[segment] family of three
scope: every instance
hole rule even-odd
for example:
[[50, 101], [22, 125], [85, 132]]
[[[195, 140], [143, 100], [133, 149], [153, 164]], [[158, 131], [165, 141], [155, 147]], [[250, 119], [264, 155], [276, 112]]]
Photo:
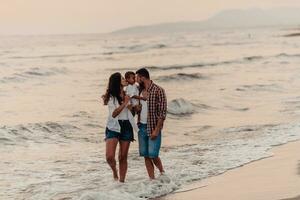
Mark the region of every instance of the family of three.
[[[119, 72], [115, 73], [110, 76], [108, 86], [106, 92], [103, 96], [104, 104], [108, 106], [108, 118], [105, 132], [106, 150], [106, 160], [112, 170], [114, 179], [124, 183], [128, 166], [127, 161], [130, 144], [134, 139], [134, 131], [138, 132], [139, 150], [140, 156], [144, 157], [146, 167], [150, 180], [155, 178], [154, 170], [156, 165], [162, 175], [164, 172], [163, 166], [159, 154], [161, 143], [161, 131], [166, 117], [167, 107], [167, 102], [166, 95], [163, 89], [151, 80], [148, 70], [145, 68], [141, 68], [134, 73], [130, 71], [125, 73], [125, 79]], [[116, 150], [118, 143], [119, 145], [119, 151], [118, 155], [119, 167], [119, 174], [118, 172], [116, 160], [115, 158]], [[139, 86], [135, 85], [137, 81]]]

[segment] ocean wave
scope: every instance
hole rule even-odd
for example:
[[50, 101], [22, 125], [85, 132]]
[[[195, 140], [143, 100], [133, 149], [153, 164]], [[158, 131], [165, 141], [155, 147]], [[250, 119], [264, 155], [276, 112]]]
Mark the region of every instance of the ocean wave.
[[[151, 199], [168, 194], [196, 181], [203, 180], [209, 177], [219, 175], [231, 169], [236, 168], [257, 160], [271, 156], [272, 154], [269, 150], [274, 146], [300, 139], [300, 123], [295, 124], [277, 125], [268, 125], [258, 128], [254, 126], [233, 127], [230, 129], [224, 129], [224, 139], [220, 140], [204, 141], [185, 145], [162, 148], [161, 158], [163, 161], [166, 173], [152, 181], [148, 180], [144, 167], [143, 158], [139, 156], [137, 151], [131, 151], [129, 159], [130, 167], [127, 176], [127, 182], [122, 184], [112, 180], [112, 175], [104, 157], [97, 149], [89, 150], [87, 147], [85, 154], [79, 155], [76, 150], [68, 160], [54, 158], [54, 162], [47, 160], [41, 160], [37, 166], [35, 162], [26, 163], [28, 168], [36, 169], [42, 164], [48, 167], [39, 172], [48, 177], [51, 175], [55, 179], [45, 182], [35, 181], [34, 176], [37, 172], [36, 170], [28, 170], [24, 171], [23, 165], [12, 176], [14, 179], [20, 177], [24, 178], [33, 177], [29, 178], [30, 184], [16, 185], [13, 192], [8, 191], [8, 193], [13, 195], [18, 191], [22, 196], [26, 195], [27, 199], [35, 199], [38, 197], [41, 199], [61, 199], [59, 198], [89, 200], [117, 199], [132, 200]], [[253, 132], [261, 132], [257, 137], [245, 138], [243, 133], [247, 132], [251, 136]], [[229, 134], [242, 136], [238, 138], [228, 137]], [[86, 173], [81, 173], [83, 168]], [[11, 179], [11, 174], [6, 174]], [[50, 186], [54, 189], [49, 191]], [[55, 189], [56, 188], [64, 188], [61, 190]], [[183, 138], [183, 133], [179, 133]]]
[[139, 44], [140, 45], [124, 46], [120, 46], [119, 49], [123, 49], [133, 51], [139, 50], [138, 51], [142, 50], [153, 49], [160, 49], [165, 48], [168, 46], [164, 44], [155, 44], [151, 45], [153, 44], [149, 45]]
[[262, 56], [248, 56], [250, 57], [245, 57], [242, 59], [249, 61], [260, 60], [266, 58]]
[[198, 73], [189, 74], [185, 73], [176, 73], [176, 74], [161, 76], [157, 77], [156, 79], [160, 81], [170, 81], [187, 80], [192, 80], [205, 79], [205, 78], [202, 74]]
[[278, 124], [264, 124], [262, 125], [249, 125], [237, 127], [232, 127], [226, 128], [222, 130], [222, 133], [228, 134], [229, 133], [235, 133], [233, 134], [248, 132], [252, 132], [256, 131], [254, 132], [262, 131], [266, 129], [271, 128], [278, 126], [280, 125]]
[[186, 115], [193, 114], [196, 110], [194, 105], [188, 101], [182, 98], [178, 98], [180, 99], [175, 99], [168, 103], [168, 110], [167, 108], [168, 113], [175, 115]]
[[11, 75], [0, 78], [0, 83], [15, 82], [23, 82], [27, 80], [30, 80], [35, 78], [39, 78], [52, 76], [60, 74], [64, 74], [67, 72], [66, 68], [55, 68], [57, 67], [45, 68], [35, 67], [27, 70], [21, 71], [23, 72], [14, 73]]
[[100, 55], [103, 53], [82, 53], [78, 54], [55, 54], [34, 56], [12, 56], [8, 58], [11, 59], [38, 59], [55, 58], [63, 58], [72, 57], [87, 56], [91, 56]]
[[217, 46], [237, 46], [246, 45], [253, 44], [256, 42], [222, 42], [218, 43], [213, 43], [210, 45]]
[[[300, 124], [289, 124], [285, 125], [267, 125], [258, 129], [255, 127], [245, 127], [229, 130], [228, 131], [248, 132], [261, 131], [260, 137], [255, 137], [251, 139], [234, 139], [230, 137], [221, 141], [213, 141], [208, 144], [191, 144], [177, 147], [163, 153], [161, 157], [167, 170], [165, 175], [153, 181], [145, 181], [145, 177], [138, 172], [142, 164], [142, 160], [131, 160], [131, 172], [136, 174], [129, 176], [128, 184], [117, 184], [110, 180], [110, 184], [106, 182], [98, 186], [97, 189], [86, 191], [81, 195], [81, 200], [93, 200], [116, 199], [126, 199], [130, 200], [151, 199], [165, 195], [179, 189], [183, 186], [192, 182], [202, 180], [209, 177], [219, 175], [227, 171], [244, 165], [251, 162], [272, 156], [272, 154], [269, 150], [274, 146], [284, 144], [288, 142], [300, 139]], [[109, 173], [106, 179], [111, 178]]]
[[[187, 64], [180, 64], [160, 66], [142, 66], [150, 70], [154, 70], [152, 71], [159, 70], [180, 70], [188, 68], [193, 68], [212, 67], [225, 65], [238, 64], [239, 64], [247, 62], [252, 62], [269, 58], [270, 57], [258, 56], [248, 56], [240, 59], [232, 60], [227, 60], [216, 62], [199, 63]], [[116, 68], [118, 69], [113, 69], [116, 70], [133, 70], [133, 68]]]
[[284, 112], [289, 114], [290, 116], [293, 115], [298, 115], [298, 114], [300, 110], [300, 96], [295, 96], [297, 97], [290, 98], [284, 101], [283, 100], [283, 104], [284, 108], [280, 110], [280, 112]]
[[153, 49], [160, 49], [167, 48], [168, 46], [164, 44], [153, 44], [149, 45], [143, 44], [137, 44], [139, 45], [125, 46], [119, 46], [117, 50], [107, 51], [101, 54], [104, 55], [109, 55], [120, 54], [137, 53], [144, 52]]
[[[247, 62], [253, 62], [270, 59], [272, 58], [285, 57], [300, 57], [300, 54], [293, 54], [281, 53], [276, 55], [268, 56], [261, 56], [257, 55], [251, 56], [246, 56], [239, 59], [231, 60], [227, 60], [215, 62], [200, 63], [184, 64], [179, 64], [160, 66], [146, 65], [142, 67], [144, 67], [150, 70], [155, 71], [164, 70], [162, 71], [173, 70], [180, 70], [188, 68], [193, 68], [212, 67], [226, 65], [237, 64], [241, 64]], [[117, 68], [113, 70], [134, 70], [134, 68]]]
[[291, 54], [285, 53], [281, 53], [275, 56], [276, 57], [300, 57], [300, 54]]
[[241, 58], [243, 59], [232, 60], [228, 60], [217, 62], [203, 63], [199, 63], [184, 65], [174, 65], [162, 67], [154, 66], [150, 66], [149, 69], [158, 70], [156, 69], [167, 70], [179, 69], [192, 68], [204, 67], [215, 66], [226, 65], [233, 64], [237, 64], [242, 63], [246, 61], [255, 61], [263, 59], [268, 57], [258, 56], [250, 56], [246, 57]]
[[207, 67], [212, 66], [225, 65], [231, 64], [238, 63], [237, 61], [223, 61], [221, 62], [202, 63], [199, 63], [183, 65], [178, 65], [160, 66], [145, 66], [150, 70], [179, 70], [189, 68], [196, 68]]
[[251, 85], [243, 85], [237, 88], [236, 87], [236, 91], [242, 92], [247, 91], [265, 91], [278, 92], [282, 91], [282, 88], [277, 84], [255, 84]]
[[225, 108], [227, 108], [231, 110], [236, 111], [242, 112], [249, 111], [250, 108], [248, 107], [239, 107], [229, 106], [225, 106]]
[[300, 32], [296, 32], [298, 33], [292, 33], [284, 35], [284, 37], [299, 37], [300, 36]]
[[[70, 123], [54, 122], [42, 122], [40, 123], [34, 123], [24, 124], [12, 126], [6, 126], [0, 127], [0, 132], [1, 136], [0, 140], [0, 144], [9, 145], [20, 145], [22, 146], [27, 144], [27, 142], [40, 143], [64, 143], [70, 141], [68, 140], [81, 141], [96, 142], [95, 137], [90, 135], [86, 136], [79, 133], [85, 127], [81, 127], [81, 124], [74, 125]], [[99, 129], [99, 126], [91, 126], [96, 124], [86, 124], [86, 127]]]
[[[201, 63], [194, 63], [196, 64], [179, 65], [176, 64], [176, 65], [157, 66], [142, 66], [150, 70], [154, 71], [163, 70], [165, 71], [170, 70], [179, 70], [187, 68], [195, 68], [209, 66], [215, 66], [218, 64], [216, 63], [205, 63], [207, 64]], [[134, 68], [117, 68], [112, 70], [121, 70], [119, 71], [125, 70], [129, 71], [134, 71]], [[228, 64], [228, 62], [224, 62], [224, 64]], [[109, 70], [111, 70], [110, 68]]]

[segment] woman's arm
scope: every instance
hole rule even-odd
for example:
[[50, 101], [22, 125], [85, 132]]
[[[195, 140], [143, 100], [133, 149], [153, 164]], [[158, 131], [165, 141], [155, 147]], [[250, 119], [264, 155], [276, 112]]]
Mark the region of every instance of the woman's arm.
[[122, 104], [117, 108], [113, 111], [112, 116], [114, 118], [118, 116], [121, 112], [127, 105], [130, 99], [130, 97], [126, 95], [124, 98], [124, 100]]

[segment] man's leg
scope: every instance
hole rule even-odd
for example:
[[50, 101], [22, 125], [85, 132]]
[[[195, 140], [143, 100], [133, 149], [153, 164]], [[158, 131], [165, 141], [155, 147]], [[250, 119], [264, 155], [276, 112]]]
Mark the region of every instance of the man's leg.
[[155, 179], [154, 172], [154, 166], [151, 158], [147, 157], [145, 157], [145, 163], [149, 178], [151, 179]]
[[154, 158], [152, 159], [154, 164], [159, 170], [162, 175], [164, 172], [163, 166], [161, 161], [160, 157], [156, 157], [158, 158]]
[[148, 135], [147, 134], [147, 126], [144, 124], [140, 124], [139, 127], [138, 139], [139, 143], [139, 150], [140, 156], [143, 156], [145, 161], [145, 164], [148, 175], [150, 179], [154, 179], [154, 166], [151, 158], [149, 158], [149, 140], [150, 140]]
[[152, 162], [159, 170], [161, 174], [165, 172], [164, 171], [162, 163], [160, 158], [159, 157], [159, 153], [161, 145], [161, 132], [156, 139], [152, 140], [150, 138], [149, 143], [149, 157], [150, 157]]

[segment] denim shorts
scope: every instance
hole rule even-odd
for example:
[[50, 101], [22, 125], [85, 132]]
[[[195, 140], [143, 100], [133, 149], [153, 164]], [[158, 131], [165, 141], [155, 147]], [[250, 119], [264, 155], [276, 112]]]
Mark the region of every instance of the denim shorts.
[[121, 131], [120, 133], [115, 131], [110, 130], [107, 128], [106, 127], [105, 135], [105, 139], [117, 138], [118, 140], [125, 141], [134, 141], [134, 135], [132, 126], [129, 121], [130, 120], [119, 120], [120, 128], [121, 126]]
[[138, 135], [139, 147], [139, 152], [140, 156], [146, 157], [155, 158], [159, 157], [159, 153], [161, 145], [161, 131], [159, 134], [156, 139], [152, 140], [151, 139], [148, 135], [147, 132], [147, 124], [141, 124], [141, 123], [138, 125], [139, 129]]

